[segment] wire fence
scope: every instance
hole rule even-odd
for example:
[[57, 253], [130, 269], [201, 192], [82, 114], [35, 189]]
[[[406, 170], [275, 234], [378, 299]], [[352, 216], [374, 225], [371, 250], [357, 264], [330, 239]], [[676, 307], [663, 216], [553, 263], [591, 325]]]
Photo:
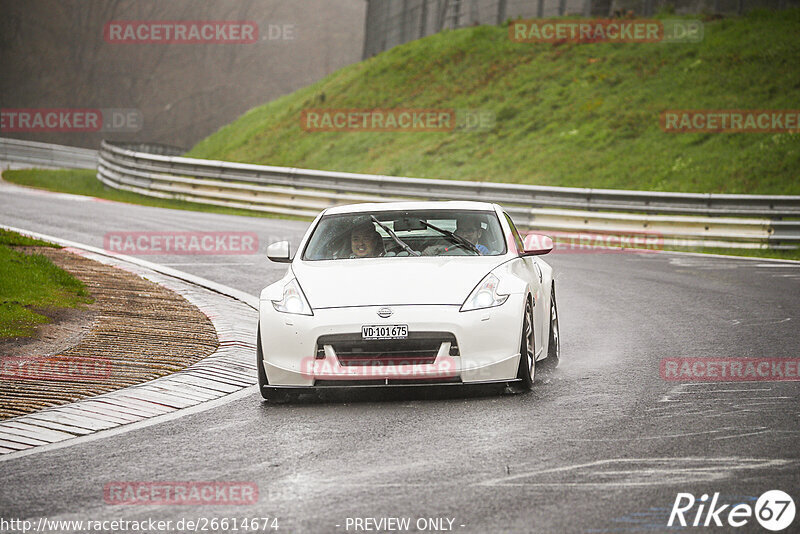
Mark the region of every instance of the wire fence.
[[368, 0], [363, 58], [367, 58], [398, 45], [447, 29], [453, 29], [477, 25], [500, 24], [510, 18], [545, 18], [568, 15], [579, 15], [587, 17], [614, 17], [634, 15], [639, 16], [651, 16], [662, 11], [668, 11], [678, 14], [716, 14], [731, 15], [742, 14], [754, 9], [782, 9], [800, 6], [800, 0]]

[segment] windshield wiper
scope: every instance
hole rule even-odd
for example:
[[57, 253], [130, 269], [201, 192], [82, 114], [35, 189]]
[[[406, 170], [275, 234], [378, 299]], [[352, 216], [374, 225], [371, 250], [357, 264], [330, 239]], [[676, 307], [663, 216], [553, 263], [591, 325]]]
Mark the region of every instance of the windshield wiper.
[[432, 229], [448, 237], [456, 243], [461, 245], [465, 247], [469, 250], [475, 251], [478, 255], [482, 255], [475, 245], [466, 239], [448, 230], [442, 229], [427, 222], [423, 220], [419, 219], [419, 222], [427, 227]]
[[394, 231], [385, 225], [378, 221], [374, 215], [370, 215], [371, 219], [389, 234], [391, 238], [405, 250], [410, 254], [416, 256], [421, 256], [421, 253], [413, 249], [407, 244], [400, 239], [394, 232]]

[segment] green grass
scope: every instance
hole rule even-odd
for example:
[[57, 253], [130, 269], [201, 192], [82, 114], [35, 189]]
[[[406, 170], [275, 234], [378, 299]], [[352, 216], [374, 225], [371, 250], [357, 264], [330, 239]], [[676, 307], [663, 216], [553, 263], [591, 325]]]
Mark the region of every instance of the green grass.
[[[337, 71], [320, 82], [251, 110], [195, 146], [188, 156], [330, 170], [424, 177], [567, 186], [690, 192], [800, 194], [800, 134], [706, 134], [664, 133], [659, 126], [659, 112], [670, 109], [797, 109], [800, 101], [800, 9], [754, 12], [745, 17], [706, 22], [702, 43], [594, 44], [531, 44], [510, 42], [506, 27], [483, 26], [443, 32], [398, 47]], [[311, 108], [404, 108], [486, 109], [496, 113], [497, 125], [489, 132], [305, 132], [300, 127], [300, 111]]]
[[3, 229], [0, 233], [0, 338], [33, 336], [37, 325], [49, 322], [47, 312], [60, 308], [75, 308], [93, 301], [83, 283], [72, 275], [56, 266], [46, 256], [39, 254], [26, 254], [14, 249], [15, 246], [53, 246]]
[[[24, 170], [7, 170], [2, 172], [2, 178], [10, 183], [58, 192], [90, 196], [115, 201], [147, 206], [225, 214], [240, 215], [274, 218], [278, 215], [252, 211], [243, 209], [209, 205], [179, 200], [155, 198], [128, 191], [114, 189], [106, 186], [96, 178], [96, 171], [88, 169], [70, 170], [59, 170], [28, 169]], [[280, 218], [293, 218], [285, 215]]]
[[9, 246], [39, 246], [53, 248], [63, 248], [56, 244], [44, 241], [21, 235], [21, 234], [0, 228], [0, 245]]

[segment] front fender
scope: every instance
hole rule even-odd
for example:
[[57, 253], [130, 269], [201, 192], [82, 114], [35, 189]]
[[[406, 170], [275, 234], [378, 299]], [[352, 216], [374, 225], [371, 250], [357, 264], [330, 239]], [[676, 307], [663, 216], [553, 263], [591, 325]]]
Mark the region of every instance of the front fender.
[[521, 257], [500, 265], [491, 272], [496, 275], [500, 281], [498, 287], [498, 293], [505, 294], [524, 294], [532, 291], [530, 284], [530, 274]]

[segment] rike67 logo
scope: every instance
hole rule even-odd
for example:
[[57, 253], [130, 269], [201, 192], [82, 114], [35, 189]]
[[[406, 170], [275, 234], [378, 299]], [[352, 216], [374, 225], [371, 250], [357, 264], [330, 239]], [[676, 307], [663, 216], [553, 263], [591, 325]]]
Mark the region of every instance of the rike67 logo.
[[[720, 493], [714, 493], [709, 503], [709, 494], [703, 494], [698, 500], [692, 493], [678, 493], [672, 508], [667, 526], [696, 527], [720, 527], [724, 526], [741, 527], [750, 524], [753, 518], [764, 528], [771, 531], [781, 531], [788, 528], [794, 521], [796, 511], [794, 502], [791, 496], [780, 490], [771, 490], [762, 494], [756, 501], [754, 507], [747, 503], [741, 503], [733, 504], [720, 502]], [[754, 532], [752, 527], [745, 530], [749, 532]]]

